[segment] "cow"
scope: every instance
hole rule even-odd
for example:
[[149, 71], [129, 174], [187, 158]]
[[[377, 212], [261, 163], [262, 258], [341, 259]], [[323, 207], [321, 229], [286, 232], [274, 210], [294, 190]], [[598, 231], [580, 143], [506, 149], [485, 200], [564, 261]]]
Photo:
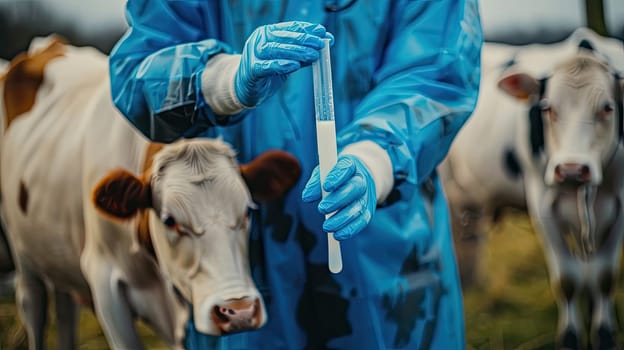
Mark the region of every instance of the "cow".
[[[517, 143], [516, 133], [510, 132], [515, 122], [510, 118], [486, 118], [479, 115], [489, 114], [494, 101], [500, 98], [519, 109], [527, 107], [498, 90], [497, 84], [501, 74], [512, 65], [517, 70], [521, 70], [536, 76], [544, 76], [549, 74], [555, 64], [575, 54], [583, 41], [590, 42], [597, 48], [595, 54], [604, 56], [619, 71], [624, 71], [623, 45], [620, 41], [602, 37], [589, 29], [581, 27], [574, 31], [565, 41], [549, 44], [534, 44], [519, 46], [487, 42], [483, 45], [482, 56], [481, 92], [474, 115], [460, 131], [454, 141], [447, 156], [438, 169], [449, 200], [456, 248], [463, 287], [469, 288], [482, 282], [483, 272], [478, 261], [488, 223], [497, 223], [509, 209], [523, 212], [527, 212], [523, 181], [514, 151]], [[475, 143], [478, 139], [480, 148], [475, 149]]]
[[273, 151], [262, 154], [250, 164], [238, 165], [234, 149], [219, 139], [192, 139], [163, 144], [149, 142], [127, 122], [114, 107], [110, 93], [107, 56], [90, 47], [73, 47], [54, 38], [37, 44], [38, 48], [14, 58], [2, 80], [4, 133], [1, 140], [0, 170], [3, 212], [16, 266], [16, 302], [27, 331], [30, 349], [43, 349], [46, 318], [48, 285], [52, 286], [57, 309], [58, 349], [74, 348], [77, 301], [92, 306], [111, 347], [117, 349], [139, 349], [143, 347], [134, 325], [136, 319], [144, 320], [169, 346], [181, 348], [185, 328], [190, 313], [198, 331], [213, 335], [256, 329], [267, 321], [264, 303], [250, 275], [248, 259], [249, 214], [259, 200], [270, 200], [285, 193], [300, 177], [298, 161], [285, 152]]
[[604, 39], [596, 40], [600, 45], [593, 45], [594, 33], [584, 30], [575, 39], [574, 50], [569, 40], [565, 45], [534, 47], [530, 49], [542, 49], [547, 67], [536, 68], [535, 50], [525, 57], [520, 50], [507, 61], [485, 65], [479, 102], [473, 115], [458, 135], [440, 170], [455, 218], [454, 227], [462, 236], [475, 237], [481, 229], [482, 217], [494, 217], [501, 208], [514, 207], [527, 211], [540, 239], [546, 259], [552, 289], [558, 303], [559, 317], [557, 344], [561, 348], [585, 349], [585, 326], [579, 302], [587, 294], [592, 308], [588, 341], [594, 348], [611, 349], [616, 347], [615, 339], [616, 323], [613, 297], [624, 235], [623, 196], [624, 182], [624, 154], [622, 143], [622, 81], [613, 65], [594, 49], [605, 43]]

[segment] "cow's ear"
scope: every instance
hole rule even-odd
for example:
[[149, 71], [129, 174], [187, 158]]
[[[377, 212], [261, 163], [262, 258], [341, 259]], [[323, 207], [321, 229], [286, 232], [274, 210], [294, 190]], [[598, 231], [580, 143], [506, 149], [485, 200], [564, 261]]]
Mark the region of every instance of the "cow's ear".
[[524, 100], [524, 101], [528, 100], [530, 96], [539, 94], [540, 84], [538, 80], [528, 74], [519, 72], [513, 72], [504, 75], [498, 82], [498, 87], [507, 94], [517, 99]]
[[151, 207], [151, 190], [148, 183], [125, 170], [119, 169], [112, 171], [100, 180], [93, 190], [92, 201], [96, 208], [103, 213], [115, 219], [129, 219], [135, 216], [140, 209]]
[[295, 185], [301, 175], [301, 168], [297, 159], [287, 152], [274, 150], [263, 153], [251, 162], [240, 166], [241, 173], [255, 201], [268, 201], [282, 196], [291, 188]]

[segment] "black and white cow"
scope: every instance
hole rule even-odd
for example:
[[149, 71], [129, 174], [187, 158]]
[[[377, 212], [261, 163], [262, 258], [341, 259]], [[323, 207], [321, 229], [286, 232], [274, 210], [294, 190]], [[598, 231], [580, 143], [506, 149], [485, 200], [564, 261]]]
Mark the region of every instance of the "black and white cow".
[[[622, 145], [622, 81], [611, 63], [593, 50], [606, 42], [585, 29], [571, 52], [571, 45], [531, 47], [532, 51], [543, 49], [541, 60], [523, 55], [521, 50], [511, 55], [508, 64], [484, 65], [481, 96], [475, 113], [457, 137], [441, 170], [455, 218], [455, 226], [460, 255], [464, 248], [461, 237], [479, 237], [483, 217], [493, 217], [499, 209], [510, 206], [527, 209], [533, 224], [539, 234], [548, 266], [552, 288], [559, 306], [558, 345], [564, 348], [584, 349], [584, 324], [578, 299], [588, 294], [592, 307], [590, 337], [591, 347], [603, 349], [615, 348], [616, 323], [613, 296], [624, 234], [623, 196], [624, 184], [624, 151]], [[463, 272], [472, 274], [473, 260]], [[478, 257], [478, 250], [472, 250], [472, 258]], [[497, 57], [502, 57], [500, 47], [496, 48]], [[541, 71], [534, 66], [544, 62]], [[609, 41], [610, 45], [623, 45]], [[600, 45], [593, 45], [594, 38]]]

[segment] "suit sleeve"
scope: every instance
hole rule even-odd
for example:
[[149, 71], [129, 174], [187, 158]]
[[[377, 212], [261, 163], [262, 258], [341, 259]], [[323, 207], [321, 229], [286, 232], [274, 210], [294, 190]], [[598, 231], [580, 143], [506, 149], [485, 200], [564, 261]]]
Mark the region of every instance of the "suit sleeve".
[[375, 87], [362, 101], [355, 111], [355, 122], [340, 133], [338, 141], [340, 148], [366, 139], [375, 142], [388, 152], [392, 163], [394, 182], [408, 181], [412, 183], [420, 183], [429, 177], [446, 155], [452, 141], [475, 107], [478, 94], [480, 74], [480, 53], [483, 39], [476, 0], [458, 0], [412, 1], [398, 1], [393, 11], [392, 39], [387, 44], [382, 63], [375, 73], [374, 81]]
[[230, 53], [231, 49], [225, 44], [210, 37], [217, 37], [218, 31], [215, 16], [218, 12], [218, 2], [202, 1], [129, 0], [127, 4], [126, 13], [129, 29], [113, 49], [110, 59], [110, 75], [112, 96], [115, 105], [137, 129], [150, 139], [161, 142], [171, 142], [178, 138], [195, 136], [211, 126], [233, 123], [242, 118], [242, 113], [227, 118], [215, 114], [206, 103], [201, 92], [201, 76], [208, 59], [220, 53]]

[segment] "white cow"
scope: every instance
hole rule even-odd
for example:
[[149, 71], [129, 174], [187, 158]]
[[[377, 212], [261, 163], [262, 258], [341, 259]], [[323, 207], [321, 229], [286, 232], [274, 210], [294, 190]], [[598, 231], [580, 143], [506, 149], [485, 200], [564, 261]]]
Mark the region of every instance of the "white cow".
[[[606, 40], [584, 30], [585, 37], [580, 36], [554, 47], [530, 47], [527, 52], [519, 50], [510, 64], [485, 64], [479, 103], [472, 117], [458, 135], [441, 170], [453, 212], [465, 226], [457, 225], [456, 229], [466, 236], [478, 231], [481, 216], [491, 216], [499, 208], [510, 206], [526, 207], [542, 242], [548, 266], [552, 288], [559, 305], [558, 345], [564, 348], [577, 349], [586, 348], [583, 338], [585, 331], [579, 301], [586, 291], [592, 304], [590, 342], [592, 348], [611, 349], [616, 347], [615, 340], [616, 322], [612, 297], [618, 272], [624, 229], [624, 150], [622, 146], [622, 82], [612, 64], [605, 63], [604, 56], [591, 51], [591, 46], [604, 47]], [[607, 42], [612, 45], [622, 48], [621, 43]], [[535, 53], [544, 48], [541, 58]], [[538, 68], [533, 65], [546, 63]]]
[[[107, 57], [91, 48], [74, 48], [53, 40], [47, 47], [16, 57], [3, 80], [5, 133], [2, 140], [0, 169], [3, 206], [17, 269], [17, 300], [20, 313], [28, 332], [30, 349], [43, 348], [47, 303], [47, 284], [52, 285], [56, 302], [59, 350], [75, 347], [75, 298], [92, 304], [110, 344], [115, 349], [138, 349], [142, 346], [133, 322], [137, 318], [144, 320], [171, 346], [180, 348], [188, 315], [188, 303], [192, 303], [195, 324], [198, 331], [215, 335], [258, 328], [267, 321], [263, 302], [250, 276], [247, 252], [249, 220], [247, 211], [253, 206], [252, 197], [240, 173], [233, 150], [222, 141], [205, 139], [187, 140], [167, 145], [149, 143], [114, 109], [109, 90]], [[260, 185], [263, 199], [281, 194], [297, 181], [299, 174], [298, 162], [285, 153], [273, 152], [242, 168], [246, 182]]]

